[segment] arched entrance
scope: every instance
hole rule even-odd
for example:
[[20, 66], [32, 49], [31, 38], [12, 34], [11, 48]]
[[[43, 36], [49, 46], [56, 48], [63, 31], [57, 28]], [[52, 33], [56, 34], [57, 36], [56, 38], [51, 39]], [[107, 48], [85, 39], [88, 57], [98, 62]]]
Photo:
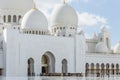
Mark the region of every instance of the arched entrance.
[[28, 61], [28, 76], [34, 76], [35, 75], [34, 72], [34, 59], [33, 58], [29, 58]]
[[42, 67], [41, 68], [42, 74], [53, 73], [55, 73], [55, 59], [54, 55], [50, 52], [46, 52], [42, 57], [41, 62]]
[[67, 61], [68, 60], [64, 59], [62, 61], [62, 73], [67, 73]]

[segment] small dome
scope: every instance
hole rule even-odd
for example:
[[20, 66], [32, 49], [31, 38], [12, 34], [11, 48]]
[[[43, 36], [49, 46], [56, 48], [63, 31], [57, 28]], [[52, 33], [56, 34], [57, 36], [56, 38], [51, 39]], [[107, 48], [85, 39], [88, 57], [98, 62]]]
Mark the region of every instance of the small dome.
[[100, 53], [104, 53], [108, 52], [108, 49], [104, 42], [99, 42], [96, 46], [95, 51]]
[[52, 18], [51, 22], [51, 26], [61, 25], [60, 26], [62, 25], [63, 26], [71, 26], [69, 27], [73, 26], [77, 26], [78, 24], [78, 17], [76, 12], [72, 7], [67, 4], [61, 4], [57, 6], [55, 6], [57, 7], [53, 10], [51, 20]]
[[84, 31], [82, 30], [77, 33], [80, 35], [84, 35]]
[[108, 30], [106, 26], [102, 26], [104, 27], [100, 30], [103, 32], [108, 32]]
[[43, 13], [36, 9], [32, 9], [28, 12], [27, 12], [23, 18], [22, 23], [21, 22], [22, 29], [37, 29], [48, 30], [48, 23], [46, 18]]
[[114, 48], [114, 53], [120, 53], [120, 43], [118, 43]]

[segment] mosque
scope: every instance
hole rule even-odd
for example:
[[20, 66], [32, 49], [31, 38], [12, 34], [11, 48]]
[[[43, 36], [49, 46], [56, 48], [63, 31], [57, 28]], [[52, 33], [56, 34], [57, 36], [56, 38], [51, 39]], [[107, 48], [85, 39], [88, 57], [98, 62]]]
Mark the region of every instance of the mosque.
[[48, 23], [48, 21], [45, 15], [39, 10], [38, 10], [33, 1], [34, 0], [0, 0], [0, 75], [3, 76], [32, 76], [52, 74], [64, 73], [65, 75], [70, 74], [81, 74], [86, 76], [95, 75], [97, 76], [102, 75], [119, 75], [120, 71], [120, 43], [118, 43], [112, 50], [111, 45], [111, 41], [110, 34], [106, 26], [104, 26], [99, 34], [95, 34], [90, 38], [86, 38], [83, 31], [78, 32], [78, 17], [76, 11], [69, 4], [65, 2], [61, 3], [54, 8], [52, 14], [51, 13], [50, 23]]

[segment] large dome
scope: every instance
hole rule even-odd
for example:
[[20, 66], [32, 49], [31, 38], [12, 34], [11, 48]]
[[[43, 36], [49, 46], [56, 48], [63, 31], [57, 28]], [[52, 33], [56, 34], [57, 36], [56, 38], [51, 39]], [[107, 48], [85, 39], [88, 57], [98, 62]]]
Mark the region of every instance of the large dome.
[[118, 43], [114, 48], [114, 53], [120, 53], [120, 43]]
[[27, 12], [23, 18], [22, 23], [21, 22], [22, 29], [37, 29], [48, 30], [48, 23], [46, 18], [42, 12], [41, 12], [37, 9], [32, 9], [28, 12]]
[[51, 22], [51, 26], [59, 25], [70, 26], [70, 27], [73, 26], [77, 26], [78, 24], [78, 17], [76, 12], [72, 7], [67, 4], [61, 4], [57, 6], [55, 6], [57, 7], [53, 10], [51, 20], [52, 18]]
[[33, 0], [0, 0], [0, 8], [3, 9], [25, 9], [30, 10], [32, 8], [33, 4]]

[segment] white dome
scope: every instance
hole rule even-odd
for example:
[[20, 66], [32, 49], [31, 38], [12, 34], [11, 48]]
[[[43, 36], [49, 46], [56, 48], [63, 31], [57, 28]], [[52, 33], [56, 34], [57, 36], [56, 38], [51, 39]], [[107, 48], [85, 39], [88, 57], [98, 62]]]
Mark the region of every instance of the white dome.
[[120, 43], [118, 43], [114, 48], [114, 53], [120, 53]]
[[101, 53], [103, 53], [108, 52], [108, 49], [104, 42], [99, 42], [96, 46], [95, 51]]
[[21, 25], [22, 29], [37, 29], [48, 30], [48, 23], [46, 18], [43, 13], [36, 9], [32, 9], [28, 12], [27, 12], [23, 18]]
[[0, 8], [3, 9], [7, 9], [5, 8], [10, 9], [25, 9], [30, 10], [33, 6], [33, 0], [0, 0]]
[[100, 30], [103, 32], [108, 32], [107, 26], [106, 28], [105, 26]]
[[55, 6], [57, 7], [53, 10], [51, 20], [52, 18], [51, 22], [51, 26], [60, 25], [67, 26], [71, 26], [69, 27], [73, 26], [77, 26], [78, 24], [78, 17], [76, 12], [72, 7], [67, 4], [61, 4], [57, 6]]

